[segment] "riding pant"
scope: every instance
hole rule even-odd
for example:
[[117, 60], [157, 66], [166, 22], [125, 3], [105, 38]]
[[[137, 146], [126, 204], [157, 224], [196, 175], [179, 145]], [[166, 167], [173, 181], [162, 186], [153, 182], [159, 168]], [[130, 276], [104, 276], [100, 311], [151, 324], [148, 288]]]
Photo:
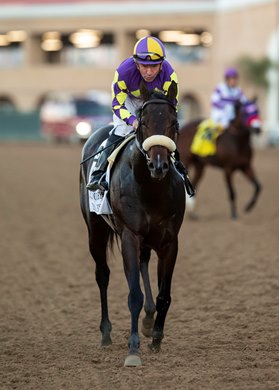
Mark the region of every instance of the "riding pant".
[[[128, 134], [133, 131], [133, 127], [129, 125], [128, 125], [121, 119], [117, 116], [118, 115], [113, 114], [113, 122], [114, 126], [113, 130], [111, 130], [110, 134], [113, 132], [115, 135], [124, 137]], [[137, 110], [141, 107], [142, 103], [143, 102], [139, 99], [133, 98], [135, 99], [133, 99], [128, 96], [126, 97], [125, 104], [126, 108], [134, 115], [136, 116], [136, 114]]]

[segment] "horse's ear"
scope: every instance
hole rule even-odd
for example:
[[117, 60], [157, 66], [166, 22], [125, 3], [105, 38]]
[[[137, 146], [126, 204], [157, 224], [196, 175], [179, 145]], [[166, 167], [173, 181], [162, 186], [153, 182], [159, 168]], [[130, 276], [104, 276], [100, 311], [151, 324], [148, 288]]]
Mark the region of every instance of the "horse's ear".
[[172, 101], [171, 102], [175, 101], [177, 97], [178, 87], [176, 82], [174, 81], [172, 81], [168, 90], [167, 95], [168, 100]]
[[144, 102], [148, 100], [150, 96], [150, 93], [144, 81], [142, 80], [140, 84], [140, 95], [142, 99]]

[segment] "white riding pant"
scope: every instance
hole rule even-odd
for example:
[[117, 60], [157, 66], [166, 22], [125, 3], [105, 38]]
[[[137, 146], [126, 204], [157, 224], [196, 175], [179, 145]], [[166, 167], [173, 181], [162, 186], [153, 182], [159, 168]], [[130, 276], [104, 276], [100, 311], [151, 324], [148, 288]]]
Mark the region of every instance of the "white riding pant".
[[220, 108], [215, 107], [211, 109], [211, 119], [213, 119], [216, 123], [221, 125], [225, 128], [228, 127], [229, 123], [234, 119], [234, 109], [233, 105], [228, 104], [222, 109], [218, 109]]
[[[111, 130], [110, 135], [113, 131], [115, 135], [116, 135], [124, 137], [128, 134], [133, 131], [133, 126], [129, 125], [127, 125], [124, 121], [114, 114], [113, 115], [113, 120], [114, 128]], [[136, 113], [138, 109], [142, 106], [142, 101], [139, 99], [133, 99], [128, 96], [126, 99], [125, 104], [126, 108], [128, 109], [130, 113], [136, 116]]]

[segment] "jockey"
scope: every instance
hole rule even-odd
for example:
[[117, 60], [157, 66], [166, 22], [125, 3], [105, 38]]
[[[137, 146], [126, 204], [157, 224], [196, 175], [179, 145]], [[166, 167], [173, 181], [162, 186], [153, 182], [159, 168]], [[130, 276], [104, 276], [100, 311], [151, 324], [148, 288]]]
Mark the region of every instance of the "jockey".
[[215, 89], [211, 97], [211, 119], [221, 127], [226, 128], [234, 118], [235, 114], [234, 109], [234, 104], [238, 101], [244, 104], [247, 100], [242, 91], [238, 86], [238, 73], [236, 69], [232, 67], [226, 69], [224, 74], [225, 82], [219, 84]]
[[[138, 41], [134, 48], [133, 56], [123, 61], [117, 69], [115, 73], [112, 85], [112, 101], [113, 121], [114, 127], [109, 136], [105, 146], [110, 146], [101, 153], [96, 169], [93, 172], [87, 187], [90, 190], [108, 190], [108, 185], [105, 179], [105, 175], [107, 164], [107, 159], [113, 150], [116, 144], [119, 144], [123, 137], [131, 132], [136, 130], [139, 124], [136, 115], [136, 111], [141, 107], [142, 103], [140, 92], [140, 84], [144, 80], [149, 91], [158, 90], [167, 93], [172, 81], [177, 82], [177, 76], [174, 70], [170, 64], [165, 58], [166, 55], [164, 46], [160, 40], [151, 36], [146, 36]], [[181, 166], [177, 168], [183, 176], [185, 169], [180, 161]], [[173, 103], [177, 106], [177, 96]]]
[[242, 91], [238, 86], [238, 71], [234, 68], [230, 67], [225, 70], [224, 77], [224, 82], [217, 85], [211, 96], [211, 117], [202, 121], [199, 125], [191, 146], [191, 152], [203, 157], [216, 154], [216, 141], [218, 137], [231, 122], [235, 117], [235, 103], [239, 101], [244, 104], [247, 100]]

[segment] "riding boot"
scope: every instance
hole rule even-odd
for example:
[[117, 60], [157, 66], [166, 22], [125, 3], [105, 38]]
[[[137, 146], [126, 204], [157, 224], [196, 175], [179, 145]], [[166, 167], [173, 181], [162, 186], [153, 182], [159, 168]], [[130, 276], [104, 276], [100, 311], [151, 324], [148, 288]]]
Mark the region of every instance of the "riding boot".
[[106, 170], [108, 162], [107, 159], [113, 151], [123, 138], [122, 136], [118, 136], [112, 133], [107, 140], [106, 144], [103, 150], [99, 152], [101, 153], [97, 165], [91, 175], [90, 180], [86, 187], [90, 190], [93, 191], [99, 190], [104, 191], [108, 190], [108, 184], [106, 180]]

